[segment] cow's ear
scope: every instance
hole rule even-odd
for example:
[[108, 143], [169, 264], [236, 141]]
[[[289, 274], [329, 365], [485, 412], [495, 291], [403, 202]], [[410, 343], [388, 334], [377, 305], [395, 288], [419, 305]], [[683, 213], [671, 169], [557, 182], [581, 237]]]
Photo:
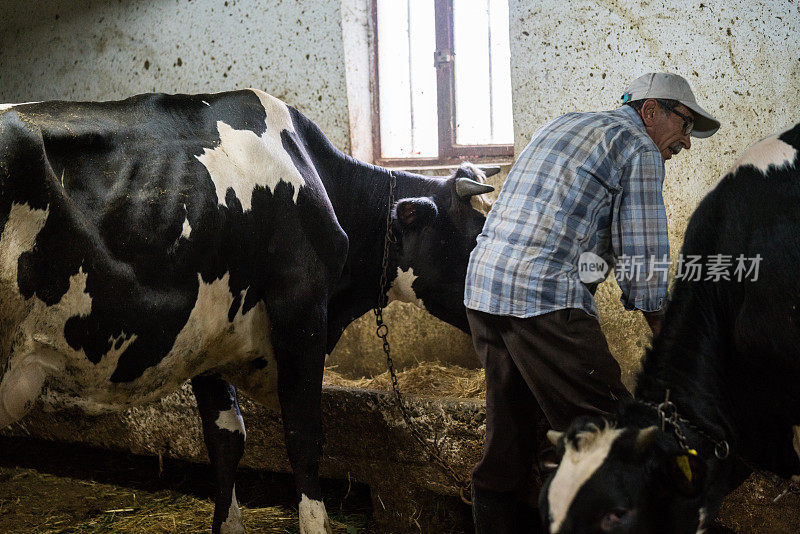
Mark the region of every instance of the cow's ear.
[[555, 430], [548, 430], [546, 434], [547, 439], [552, 445], [557, 447], [559, 446], [563, 446], [562, 440], [564, 436], [564, 432], [560, 432]]
[[644, 454], [648, 453], [658, 435], [659, 431], [658, 426], [651, 426], [646, 428], [638, 430], [634, 444], [634, 450], [639, 456], [643, 456]]
[[668, 454], [663, 457], [661, 465], [661, 472], [670, 488], [687, 497], [695, 497], [701, 492], [704, 485], [706, 474], [706, 465], [704, 460], [698, 456], [694, 450], [687, 451], [675, 454]]
[[435, 203], [430, 199], [426, 197], [420, 197], [416, 198], [408, 198], [398, 201], [395, 206], [393, 212], [393, 219], [397, 221], [405, 229], [411, 229], [420, 228], [433, 222], [438, 214], [438, 210]]

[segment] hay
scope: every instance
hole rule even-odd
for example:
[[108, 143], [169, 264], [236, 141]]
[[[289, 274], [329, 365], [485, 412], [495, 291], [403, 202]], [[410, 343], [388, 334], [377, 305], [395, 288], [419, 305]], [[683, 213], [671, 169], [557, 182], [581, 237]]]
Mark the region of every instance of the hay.
[[[211, 501], [168, 490], [150, 491], [58, 476], [18, 467], [0, 467], [0, 532], [34, 534], [149, 534], [206, 533], [210, 531], [213, 508]], [[241, 507], [244, 524], [248, 531], [275, 534], [298, 533], [297, 510], [279, 505], [260, 508]], [[334, 534], [368, 533], [368, 517], [361, 515], [335, 516], [331, 518]]]
[[[406, 394], [430, 397], [485, 398], [485, 378], [483, 369], [474, 370], [452, 365], [445, 366], [438, 363], [422, 362], [416, 366], [397, 372], [398, 382], [401, 393]], [[391, 383], [390, 376], [388, 371], [371, 378], [350, 379], [343, 376], [336, 371], [335, 367], [329, 367], [325, 369], [324, 383], [328, 385], [386, 391], [391, 390]]]
[[[53, 475], [26, 468], [0, 466], [0, 533], [53, 534], [141, 534], [192, 533], [209, 531], [214, 506], [209, 500], [166, 489], [147, 490]], [[404, 394], [434, 397], [485, 398], [484, 371], [432, 363], [421, 363], [398, 373], [399, 386]], [[242, 507], [243, 521], [248, 531], [272, 534], [293, 534], [298, 532], [297, 510], [287, 506], [277, 505], [260, 508]], [[373, 378], [349, 379], [336, 372], [335, 368], [326, 368], [325, 384], [386, 391], [392, 389], [388, 371]], [[331, 516], [334, 534], [349, 534], [371, 532], [371, 517], [358, 513]]]

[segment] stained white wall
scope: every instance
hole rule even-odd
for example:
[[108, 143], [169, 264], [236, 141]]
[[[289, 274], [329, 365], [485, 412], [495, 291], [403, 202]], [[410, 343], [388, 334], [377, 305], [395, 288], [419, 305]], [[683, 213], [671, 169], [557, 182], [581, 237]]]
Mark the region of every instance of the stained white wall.
[[[712, 188], [741, 152], [752, 142], [800, 121], [800, 6], [793, 0], [689, 0], [658, 2], [647, 0], [510, 0], [511, 57], [516, 149], [518, 154], [536, 129], [550, 119], [565, 112], [611, 109], [616, 108], [628, 82], [649, 71], [671, 71], [687, 77], [700, 103], [723, 123], [719, 132], [711, 138], [693, 141], [693, 147], [667, 163], [665, 194], [673, 257], [678, 254], [688, 219], [702, 197]], [[618, 302], [619, 292], [614, 281], [600, 287], [598, 297], [601, 321], [615, 356], [621, 361], [629, 385], [648, 340], [646, 326], [638, 314], [625, 312]]]
[[371, 85], [372, 71], [371, 55], [373, 43], [371, 15], [371, 0], [341, 0], [342, 22], [342, 29], [346, 70], [347, 94], [349, 113], [349, 121], [351, 148], [351, 155], [358, 159], [373, 162], [372, 130], [373, 126]]
[[58, 99], [96, 100], [121, 98], [143, 92], [208, 92], [257, 87], [297, 107], [323, 128], [337, 147], [350, 150], [340, 5], [338, 0], [303, 2], [283, 0], [50, 0], [42, 3], [25, 0], [3, 0], [0, 10], [0, 102]]

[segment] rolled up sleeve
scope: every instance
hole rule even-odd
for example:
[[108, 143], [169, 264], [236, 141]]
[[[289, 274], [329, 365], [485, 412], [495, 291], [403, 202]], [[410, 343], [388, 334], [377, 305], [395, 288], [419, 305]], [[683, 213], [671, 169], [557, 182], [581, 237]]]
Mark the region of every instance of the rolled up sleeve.
[[637, 309], [646, 312], [662, 311], [667, 298], [669, 277], [669, 247], [667, 222], [662, 190], [664, 175], [664, 162], [656, 150], [638, 150], [620, 170], [620, 185], [622, 190], [615, 199], [615, 215], [612, 227], [612, 246], [615, 259], [615, 277], [622, 291], [621, 302], [627, 310]]

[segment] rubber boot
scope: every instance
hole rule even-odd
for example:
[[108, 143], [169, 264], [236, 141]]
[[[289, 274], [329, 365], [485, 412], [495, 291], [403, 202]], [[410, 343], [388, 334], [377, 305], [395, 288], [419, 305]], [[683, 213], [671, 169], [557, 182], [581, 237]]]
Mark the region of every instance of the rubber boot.
[[514, 492], [495, 492], [472, 487], [472, 513], [476, 534], [521, 534], [517, 522], [517, 514], [518, 508]]

